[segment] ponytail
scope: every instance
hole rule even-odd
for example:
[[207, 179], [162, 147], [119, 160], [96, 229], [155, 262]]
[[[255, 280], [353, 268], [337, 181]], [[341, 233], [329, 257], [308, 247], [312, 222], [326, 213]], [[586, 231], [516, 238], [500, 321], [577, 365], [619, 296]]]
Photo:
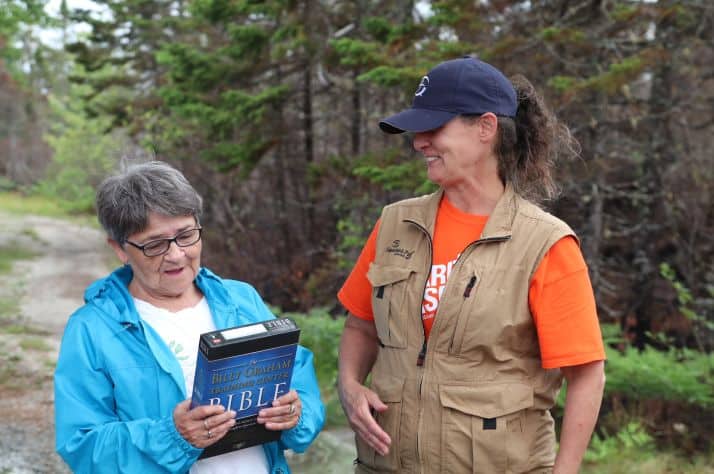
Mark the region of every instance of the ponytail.
[[579, 145], [566, 126], [557, 120], [555, 116], [548, 108], [531, 83], [524, 76], [518, 75], [511, 78], [518, 100], [518, 110], [515, 118], [498, 116], [499, 133], [495, 150], [499, 160], [498, 170], [499, 176], [504, 183], [511, 185], [515, 192], [527, 199], [537, 203], [557, 197], [559, 190], [553, 176], [553, 168], [561, 155], [569, 158], [579, 156]]

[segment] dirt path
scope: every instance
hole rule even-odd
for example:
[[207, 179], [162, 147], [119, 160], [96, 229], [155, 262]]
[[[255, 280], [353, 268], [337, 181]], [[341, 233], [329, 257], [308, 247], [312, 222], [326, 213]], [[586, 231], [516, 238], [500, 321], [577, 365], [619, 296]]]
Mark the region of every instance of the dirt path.
[[10, 215], [0, 211], [0, 247], [29, 250], [36, 254], [34, 258], [16, 261], [10, 274], [0, 276], [0, 300], [4, 302], [0, 352], [0, 474], [49, 473], [65, 473], [70, 472], [54, 451], [53, 406], [52, 375], [62, 332], [68, 316], [81, 304], [84, 288], [93, 280], [105, 275], [112, 261], [101, 230], [62, 220], [43, 217]]

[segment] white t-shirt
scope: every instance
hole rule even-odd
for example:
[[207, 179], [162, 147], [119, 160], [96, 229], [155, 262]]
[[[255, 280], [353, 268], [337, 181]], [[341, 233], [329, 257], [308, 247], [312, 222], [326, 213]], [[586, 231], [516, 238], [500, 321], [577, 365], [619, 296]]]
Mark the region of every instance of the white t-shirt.
[[[211, 331], [216, 329], [205, 296], [196, 306], [181, 310], [175, 313], [155, 306], [145, 301], [134, 298], [134, 303], [141, 318], [146, 322], [157, 332], [172, 351], [179, 363], [183, 372], [187, 394], [191, 395], [194, 379], [200, 334]], [[198, 461], [191, 467], [190, 474], [238, 474], [242, 473], [257, 474], [269, 474], [269, 467], [265, 453], [261, 445], [227, 453]]]

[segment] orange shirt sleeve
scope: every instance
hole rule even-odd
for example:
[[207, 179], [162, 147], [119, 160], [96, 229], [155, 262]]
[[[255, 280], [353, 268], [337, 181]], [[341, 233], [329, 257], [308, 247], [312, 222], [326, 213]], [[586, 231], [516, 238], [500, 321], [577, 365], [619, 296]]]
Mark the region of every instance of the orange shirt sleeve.
[[377, 221], [365, 244], [357, 261], [350, 274], [339, 291], [337, 296], [342, 305], [352, 314], [362, 319], [369, 320], [374, 319], [371, 301], [372, 288], [371, 284], [367, 278], [367, 274], [370, 264], [374, 261], [376, 253], [376, 240], [379, 227], [379, 221]]
[[594, 296], [586, 264], [575, 238], [569, 236], [557, 241], [546, 254], [533, 276], [529, 290], [529, 303], [538, 334], [543, 368], [555, 368], [582, 364], [605, 359], [604, 347], [598, 320]]

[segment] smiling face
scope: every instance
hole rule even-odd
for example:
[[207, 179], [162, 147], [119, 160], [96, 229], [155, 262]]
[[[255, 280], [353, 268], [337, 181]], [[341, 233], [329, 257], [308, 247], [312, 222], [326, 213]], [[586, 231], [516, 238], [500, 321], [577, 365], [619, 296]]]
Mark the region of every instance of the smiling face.
[[488, 122], [497, 119], [491, 113], [488, 118], [466, 119], [459, 117], [454, 118], [438, 129], [416, 133], [413, 140], [413, 147], [423, 155], [426, 161], [428, 178], [446, 190], [465, 184], [474, 179], [480, 180], [497, 178], [497, 162], [496, 157], [492, 150], [493, 146], [490, 128], [495, 125]]
[[[140, 249], [128, 244], [122, 246], [110, 239], [110, 244], [121, 261], [130, 265], [133, 271], [133, 278], [129, 286], [130, 293], [135, 297], [160, 307], [174, 311], [195, 304], [201, 295], [194, 283], [200, 267], [202, 244], [201, 240], [188, 247], [179, 247], [174, 241], [165, 254], [148, 258]], [[170, 217], [150, 212], [146, 229], [129, 236], [128, 240], [139, 245], [158, 239], [173, 238], [179, 233], [198, 226], [193, 216]]]

